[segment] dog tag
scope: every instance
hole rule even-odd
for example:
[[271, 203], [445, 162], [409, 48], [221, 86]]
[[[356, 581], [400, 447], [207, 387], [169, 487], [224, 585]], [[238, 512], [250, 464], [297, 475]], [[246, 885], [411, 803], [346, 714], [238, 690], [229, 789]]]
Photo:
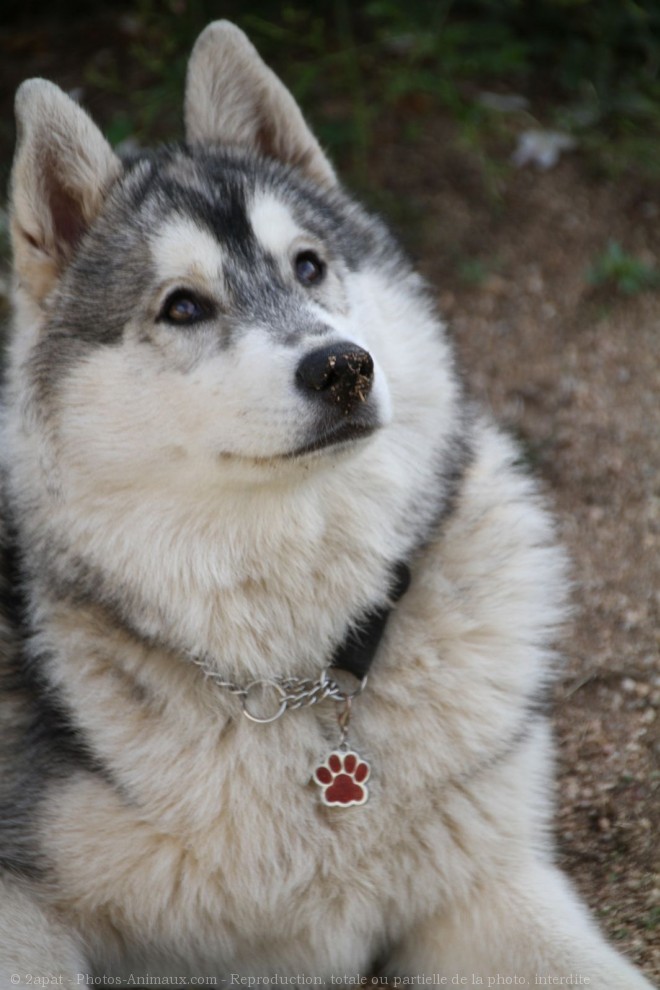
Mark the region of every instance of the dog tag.
[[369, 796], [366, 784], [370, 774], [370, 766], [358, 753], [348, 747], [347, 738], [352, 706], [352, 695], [345, 698], [344, 706], [337, 717], [340, 730], [340, 739], [338, 747], [329, 754], [324, 763], [317, 767], [313, 775], [313, 780], [321, 789], [321, 801], [328, 807], [347, 807], [365, 804]]
[[370, 765], [353, 750], [340, 748], [331, 752], [324, 762], [314, 770], [313, 780], [321, 789], [321, 802], [327, 806], [334, 807], [346, 807], [364, 805], [368, 799], [368, 790], [366, 783], [370, 774]]

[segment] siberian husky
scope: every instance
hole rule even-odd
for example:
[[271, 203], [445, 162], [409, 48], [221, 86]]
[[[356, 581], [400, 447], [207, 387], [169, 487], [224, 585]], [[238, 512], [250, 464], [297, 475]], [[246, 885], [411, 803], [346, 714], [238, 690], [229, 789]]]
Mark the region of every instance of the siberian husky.
[[19, 138], [12, 180], [15, 316], [9, 351], [3, 422], [4, 577], [0, 985], [365, 983], [376, 973], [393, 985], [588, 985], [594, 990], [650, 987], [603, 939], [552, 858], [552, 736], [539, 701], [553, 673], [553, 644], [565, 612], [566, 568], [548, 515], [511, 442], [468, 403], [432, 299], [383, 224], [350, 200], [292, 98], [237, 27], [218, 21], [204, 31], [191, 54], [185, 103], [186, 143], [120, 162], [88, 116], [51, 82], [28, 80], [16, 97]]

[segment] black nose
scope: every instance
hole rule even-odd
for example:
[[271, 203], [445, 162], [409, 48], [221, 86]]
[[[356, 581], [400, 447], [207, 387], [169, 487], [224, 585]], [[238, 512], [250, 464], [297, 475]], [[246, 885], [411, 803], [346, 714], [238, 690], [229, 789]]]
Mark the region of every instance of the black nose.
[[361, 403], [365, 402], [371, 390], [374, 374], [373, 361], [369, 353], [351, 342], [339, 342], [314, 351], [308, 354], [300, 361], [296, 373], [296, 380], [299, 386], [307, 392], [336, 407], [347, 416]]

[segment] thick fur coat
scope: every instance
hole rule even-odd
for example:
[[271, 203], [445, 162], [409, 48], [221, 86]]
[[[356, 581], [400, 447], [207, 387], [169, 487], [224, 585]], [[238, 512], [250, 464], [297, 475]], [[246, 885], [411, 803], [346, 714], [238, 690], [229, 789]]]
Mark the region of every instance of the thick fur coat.
[[[445, 333], [421, 282], [384, 226], [347, 197], [291, 97], [237, 28], [220, 21], [201, 34], [190, 61], [186, 98], [186, 144], [120, 162], [86, 114], [51, 83], [32, 79], [17, 94], [19, 140], [11, 186], [16, 302], [3, 413], [4, 579], [0, 988], [41, 980], [105, 983], [132, 979], [234, 982], [240, 976], [342, 980], [378, 971], [382, 976], [489, 983], [577, 975], [594, 990], [642, 990], [649, 983], [606, 944], [553, 861], [549, 827], [552, 811], [552, 742], [541, 702], [554, 666], [552, 647], [565, 612], [566, 567], [548, 515], [511, 442], [466, 402]], [[352, 703], [348, 742], [370, 765], [369, 800], [356, 807], [326, 807], [312, 773], [339, 741], [338, 703], [330, 698], [258, 725], [242, 716], [240, 689], [256, 679], [318, 678], [347, 634], [389, 603], [393, 570], [402, 560], [411, 567], [411, 587], [392, 609], [364, 691]]]

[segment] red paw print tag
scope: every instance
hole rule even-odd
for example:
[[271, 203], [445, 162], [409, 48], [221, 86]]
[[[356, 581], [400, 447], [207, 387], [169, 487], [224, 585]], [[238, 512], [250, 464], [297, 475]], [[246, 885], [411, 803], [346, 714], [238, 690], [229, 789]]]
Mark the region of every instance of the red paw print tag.
[[368, 799], [368, 790], [366, 783], [370, 773], [370, 766], [358, 754], [350, 750], [334, 750], [314, 772], [313, 780], [321, 789], [321, 800], [327, 806], [347, 807], [365, 804]]

